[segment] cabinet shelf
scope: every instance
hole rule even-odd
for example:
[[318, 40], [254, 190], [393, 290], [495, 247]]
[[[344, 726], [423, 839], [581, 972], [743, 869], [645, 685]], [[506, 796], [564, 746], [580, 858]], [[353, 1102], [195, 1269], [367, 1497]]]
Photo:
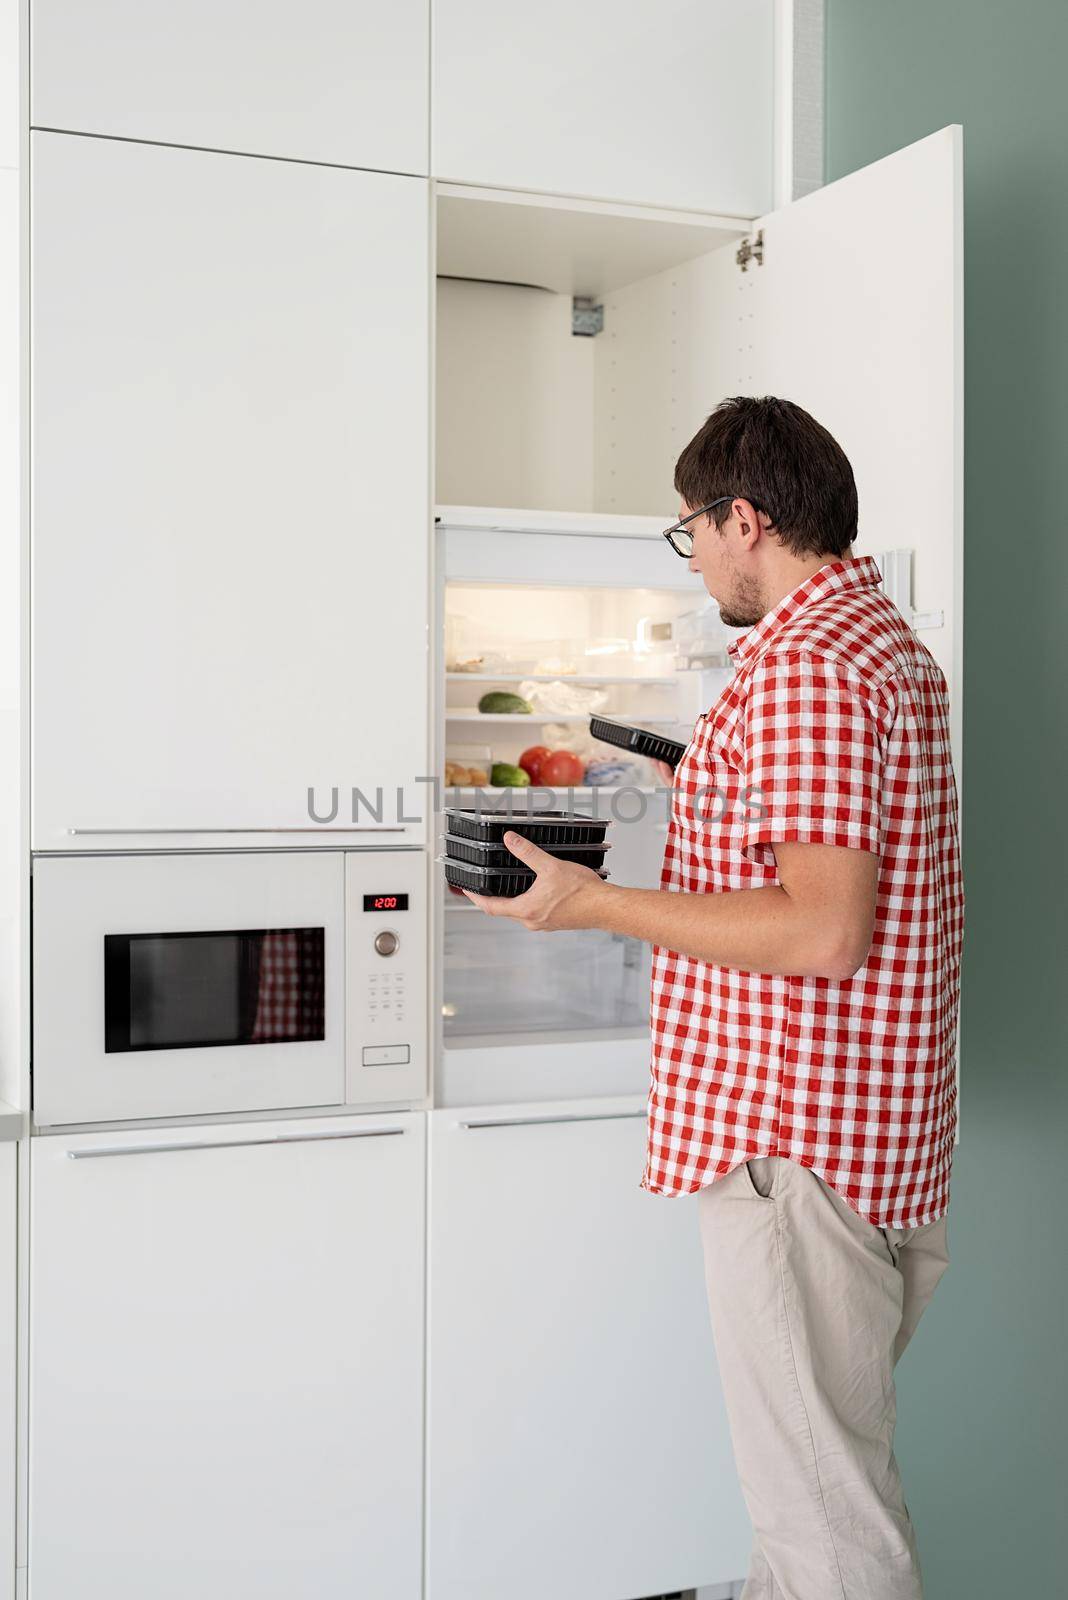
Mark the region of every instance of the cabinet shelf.
[[649, 542], [659, 552], [662, 547], [657, 542], [674, 515], [665, 504], [665, 512], [658, 516], [610, 512], [567, 511], [482, 505], [437, 504], [435, 511], [435, 525], [439, 533], [460, 531], [479, 534], [500, 533], [541, 534], [635, 539], [643, 543]]
[[437, 207], [438, 271], [442, 275], [526, 284], [568, 295], [601, 295], [681, 264], [740, 238], [749, 225], [742, 218], [695, 211], [440, 182]]

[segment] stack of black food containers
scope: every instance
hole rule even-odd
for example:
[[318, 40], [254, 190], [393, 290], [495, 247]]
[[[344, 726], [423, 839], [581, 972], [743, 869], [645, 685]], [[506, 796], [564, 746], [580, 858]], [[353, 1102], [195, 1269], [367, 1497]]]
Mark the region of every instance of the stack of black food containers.
[[464, 808], [446, 807], [445, 857], [444, 862], [446, 881], [452, 887], [497, 897], [514, 897], [526, 891], [535, 882], [535, 872], [514, 856], [502, 840], [509, 830], [526, 838], [556, 858], [585, 865], [607, 878], [604, 860], [610, 845], [606, 842], [607, 820], [556, 811], [520, 815], [500, 814]]

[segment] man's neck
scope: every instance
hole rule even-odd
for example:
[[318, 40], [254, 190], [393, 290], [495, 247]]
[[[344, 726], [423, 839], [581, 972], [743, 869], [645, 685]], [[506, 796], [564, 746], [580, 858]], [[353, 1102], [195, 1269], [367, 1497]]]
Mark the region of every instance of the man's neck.
[[773, 611], [784, 598], [826, 564], [844, 558], [832, 552], [825, 552], [799, 557], [792, 557], [776, 566], [776, 570], [769, 574], [767, 587], [765, 591], [765, 613]]

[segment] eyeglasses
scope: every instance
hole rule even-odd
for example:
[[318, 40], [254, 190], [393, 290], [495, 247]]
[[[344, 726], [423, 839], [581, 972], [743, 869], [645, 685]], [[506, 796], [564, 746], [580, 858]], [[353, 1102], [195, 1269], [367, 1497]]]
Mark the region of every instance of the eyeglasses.
[[[669, 543], [676, 554], [685, 559], [692, 557], [694, 543], [694, 533], [687, 525], [702, 516], [707, 515], [719, 505], [730, 502], [739, 496], [726, 494], [699, 510], [693, 512], [668, 529], [664, 530], [663, 536]], [[749, 501], [754, 510], [761, 513], [762, 508], [754, 501]]]
[[737, 497], [731, 495], [721, 497], [710, 504], [690, 514], [668, 529], [664, 530], [663, 537], [668, 540], [674, 552], [685, 560], [692, 556], [694, 544], [694, 532], [686, 525], [702, 516], [707, 515], [718, 505], [729, 502]]

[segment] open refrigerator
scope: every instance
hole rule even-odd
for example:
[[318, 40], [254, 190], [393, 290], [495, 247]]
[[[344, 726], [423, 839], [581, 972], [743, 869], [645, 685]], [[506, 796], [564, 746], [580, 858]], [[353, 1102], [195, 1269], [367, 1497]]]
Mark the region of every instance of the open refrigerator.
[[[671, 793], [648, 760], [590, 736], [590, 715], [609, 717], [687, 743], [699, 716], [713, 705], [734, 674], [727, 646], [742, 631], [723, 624], [717, 604], [660, 535], [670, 518], [550, 515], [479, 507], [439, 507], [436, 522], [438, 586], [437, 745], [442, 804], [437, 813], [437, 855], [442, 858], [448, 806], [521, 818], [552, 810], [607, 819], [609, 880], [637, 888], [659, 888]], [[438, 1103], [504, 1102], [639, 1092], [647, 1087], [651, 948], [640, 940], [599, 930], [533, 933], [511, 918], [487, 916], [445, 883], [440, 859], [436, 866]], [[516, 786], [504, 780], [534, 746], [569, 756], [564, 780]], [[911, 552], [877, 554], [886, 592], [903, 609], [910, 607]]]
[[[590, 737], [589, 722], [595, 712], [687, 743], [698, 716], [713, 702], [732, 675], [727, 646], [732, 635], [697, 579], [660, 536], [670, 517], [560, 516], [485, 508], [439, 507], [436, 525], [439, 617], [438, 741], [444, 805], [523, 816], [556, 810], [607, 819], [609, 881], [645, 888], [658, 888], [671, 797], [649, 760]], [[510, 918], [488, 917], [446, 884], [437, 864], [439, 1101], [446, 1104], [627, 1093], [647, 1087], [650, 947], [636, 939], [596, 930], [532, 933]], [[500, 781], [533, 746], [570, 758], [556, 764], [564, 779], [521, 787]], [[515, 696], [531, 710], [491, 709]], [[438, 855], [443, 854], [444, 815], [439, 811]]]

